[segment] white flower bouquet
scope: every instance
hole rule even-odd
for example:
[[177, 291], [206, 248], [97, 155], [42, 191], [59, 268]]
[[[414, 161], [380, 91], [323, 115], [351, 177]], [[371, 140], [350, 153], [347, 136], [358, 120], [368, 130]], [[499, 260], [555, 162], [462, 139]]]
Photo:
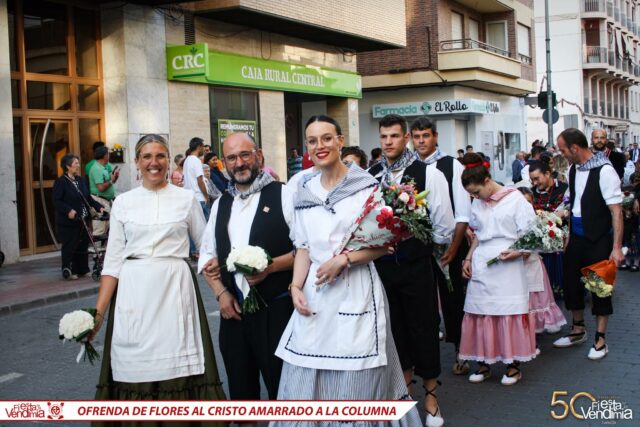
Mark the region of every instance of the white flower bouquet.
[[[567, 233], [565, 228], [562, 227], [562, 219], [554, 213], [541, 211], [531, 225], [531, 229], [508, 248], [514, 250], [526, 251], [540, 253], [555, 253], [563, 250], [564, 244], [564, 239]], [[499, 262], [500, 258], [496, 257], [487, 261], [487, 267]]]
[[97, 313], [96, 309], [90, 308], [86, 309], [78, 310], [66, 314], [60, 319], [59, 326], [59, 338], [65, 341], [75, 341], [81, 344], [81, 349], [75, 361], [79, 363], [81, 358], [88, 359], [93, 366], [94, 361], [100, 359], [100, 356], [91, 343], [86, 339], [91, 332], [95, 327], [97, 322], [96, 317]]
[[[261, 273], [272, 263], [272, 259], [263, 248], [255, 246], [248, 245], [241, 248], [233, 248], [229, 254], [225, 263], [227, 271], [231, 273], [239, 273], [248, 276], [255, 275]], [[242, 308], [243, 313], [254, 313], [258, 311], [262, 305], [268, 306], [255, 287], [251, 287], [248, 289], [241, 289], [244, 297]]]

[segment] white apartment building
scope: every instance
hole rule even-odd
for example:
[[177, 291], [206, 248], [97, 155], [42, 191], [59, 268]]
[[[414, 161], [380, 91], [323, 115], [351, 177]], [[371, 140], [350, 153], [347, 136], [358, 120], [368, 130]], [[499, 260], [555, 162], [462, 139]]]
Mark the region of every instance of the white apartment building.
[[[552, 82], [559, 104], [560, 119], [554, 126], [554, 136], [567, 127], [576, 127], [589, 134], [595, 128], [606, 128], [609, 137], [626, 146], [640, 137], [640, 49], [640, 0], [564, 0], [549, 2]], [[546, 60], [545, 41], [545, 0], [536, 0], [534, 7], [536, 26], [537, 81], [540, 88], [545, 89]], [[543, 122], [541, 109], [529, 109], [528, 140], [538, 139], [547, 140], [547, 125]]]

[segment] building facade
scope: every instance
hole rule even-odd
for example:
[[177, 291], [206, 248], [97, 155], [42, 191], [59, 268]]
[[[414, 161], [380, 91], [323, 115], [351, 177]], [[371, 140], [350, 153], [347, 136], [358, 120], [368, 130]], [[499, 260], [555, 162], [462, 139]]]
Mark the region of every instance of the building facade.
[[134, 161], [134, 145], [141, 135], [153, 132], [168, 137], [172, 155], [185, 152], [191, 137], [198, 136], [219, 151], [226, 135], [236, 130], [246, 130], [254, 135], [268, 162], [282, 178], [286, 176], [286, 157], [291, 147], [303, 151], [302, 125], [311, 114], [326, 113], [339, 119], [351, 146], [359, 143], [358, 100], [361, 96], [361, 80], [356, 67], [359, 52], [405, 46], [405, 33], [391, 30], [405, 26], [404, 0], [375, 0], [362, 3], [330, 0], [321, 4], [308, 0], [259, 2], [244, 0], [174, 2], [149, 0], [124, 2], [88, 1], [0, 0], [0, 95], [0, 183], [2, 194], [9, 195], [0, 199], [0, 248], [10, 262], [32, 255], [56, 250], [56, 233], [51, 195], [54, 180], [62, 174], [58, 160], [69, 151], [80, 155], [82, 167], [92, 159], [92, 143], [102, 139], [111, 150], [111, 162], [120, 165], [121, 176], [116, 189], [120, 193], [140, 184]]
[[[552, 82], [553, 89], [557, 96], [560, 119], [554, 126], [554, 136], [567, 127], [576, 127], [590, 134], [594, 128], [604, 128], [609, 136], [622, 146], [638, 140], [640, 129], [638, 122], [638, 84], [640, 80], [640, 2], [633, 0], [568, 0], [560, 2], [549, 2]], [[545, 8], [544, 0], [535, 0], [535, 6], [538, 64], [537, 68], [538, 80], [542, 88], [546, 69], [544, 20]], [[529, 112], [530, 137], [547, 141], [547, 126], [542, 120], [539, 108]]]
[[378, 119], [387, 113], [398, 113], [410, 120], [425, 114], [436, 121], [441, 151], [454, 155], [456, 151], [470, 145], [490, 158], [492, 171], [496, 179], [507, 182], [511, 176], [510, 169], [514, 154], [527, 146], [524, 97], [535, 92], [534, 26], [532, 2], [527, 0], [488, 0], [479, 2], [472, 0], [411, 0], [406, 2], [406, 24], [407, 48], [368, 52], [358, 55], [358, 71], [363, 77], [363, 98], [360, 103], [360, 146], [368, 150], [378, 146]]

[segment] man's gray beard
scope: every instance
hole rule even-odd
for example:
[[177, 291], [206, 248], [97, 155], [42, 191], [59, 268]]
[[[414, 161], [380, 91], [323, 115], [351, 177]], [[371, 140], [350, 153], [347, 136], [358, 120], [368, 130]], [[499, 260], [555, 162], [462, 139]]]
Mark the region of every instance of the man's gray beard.
[[234, 173], [230, 174], [232, 184], [249, 185], [251, 185], [255, 180], [259, 174], [260, 170], [261, 169], [252, 169], [254, 168], [250, 169], [251, 173], [250, 177], [248, 178], [247, 182], [240, 182], [236, 180], [235, 175]]

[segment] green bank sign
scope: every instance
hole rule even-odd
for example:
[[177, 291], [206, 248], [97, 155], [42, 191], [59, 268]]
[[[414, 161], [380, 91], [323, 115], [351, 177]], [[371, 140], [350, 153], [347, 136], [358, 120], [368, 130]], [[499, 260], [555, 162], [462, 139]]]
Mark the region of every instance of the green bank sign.
[[307, 65], [295, 64], [282, 61], [265, 60], [258, 58], [219, 52], [209, 51], [206, 43], [184, 46], [167, 46], [167, 74], [169, 80], [233, 86], [327, 95], [355, 98], [361, 98], [361, 77], [355, 73]]

